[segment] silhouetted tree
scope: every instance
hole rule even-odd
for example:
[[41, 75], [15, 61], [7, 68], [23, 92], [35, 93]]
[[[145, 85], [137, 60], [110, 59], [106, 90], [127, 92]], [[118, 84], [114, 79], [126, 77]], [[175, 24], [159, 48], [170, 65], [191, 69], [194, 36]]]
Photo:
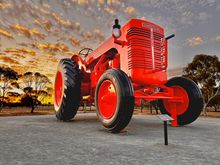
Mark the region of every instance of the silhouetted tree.
[[219, 94], [213, 98], [209, 103], [208, 106], [210, 106], [214, 107], [214, 111], [217, 112], [220, 108], [220, 94]]
[[184, 76], [191, 78], [194, 81], [198, 84], [203, 94], [205, 103], [204, 106], [204, 113], [206, 116], [206, 109], [210, 101], [211, 101], [217, 96], [220, 91], [220, 62], [217, 56], [206, 55], [204, 54], [200, 54], [195, 56], [192, 62], [188, 64], [186, 68], [184, 68]]
[[9, 91], [11, 92], [7, 92], [7, 97], [9, 101], [8, 105], [10, 105], [15, 104], [13, 102], [18, 100], [20, 98], [21, 94], [17, 92], [13, 91]]
[[23, 100], [22, 99], [23, 103], [26, 101], [27, 101], [31, 102], [29, 104], [25, 104], [31, 106], [31, 113], [33, 113], [36, 106], [41, 103], [46, 96], [50, 96], [52, 88], [48, 87], [51, 83], [48, 77], [38, 72], [35, 73], [31, 72], [27, 72], [23, 74], [21, 78], [23, 82], [23, 90], [25, 94]]
[[40, 105], [41, 103], [39, 100], [38, 101], [36, 96], [32, 96], [30, 95], [24, 94], [21, 99], [21, 105], [31, 107], [31, 113], [33, 113], [36, 106], [36, 105]]
[[31, 106], [32, 101], [33, 103], [33, 98], [31, 96], [27, 95], [23, 95], [23, 97], [21, 99], [21, 105], [26, 106]]
[[0, 98], [0, 103], [4, 102], [5, 96], [8, 91], [12, 89], [15, 84], [15, 82], [18, 78], [18, 73], [12, 69], [10, 68], [0, 67], [0, 96], [1, 100]]

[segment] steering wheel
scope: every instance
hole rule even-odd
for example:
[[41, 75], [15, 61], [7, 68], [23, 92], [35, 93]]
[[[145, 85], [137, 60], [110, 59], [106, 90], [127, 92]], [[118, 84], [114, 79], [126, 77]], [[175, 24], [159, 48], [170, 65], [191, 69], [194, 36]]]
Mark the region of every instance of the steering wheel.
[[89, 53], [93, 51], [91, 48], [82, 48], [84, 49], [80, 50], [78, 54], [82, 57], [85, 58]]

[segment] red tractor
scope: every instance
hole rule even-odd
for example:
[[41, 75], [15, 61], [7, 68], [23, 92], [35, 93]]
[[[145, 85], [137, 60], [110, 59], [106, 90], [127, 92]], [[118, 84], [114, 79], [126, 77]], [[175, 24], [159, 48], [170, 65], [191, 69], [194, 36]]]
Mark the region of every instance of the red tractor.
[[110, 131], [115, 133], [119, 132], [127, 126], [132, 116], [135, 104], [139, 105], [142, 99], [149, 102], [158, 100], [158, 105], [162, 114], [168, 114], [174, 119], [172, 126], [186, 125], [193, 122], [200, 114], [203, 108], [203, 98], [200, 90], [196, 84], [191, 80], [184, 77], [175, 77], [168, 80], [166, 71], [168, 58], [168, 39], [174, 37], [174, 35], [164, 38], [164, 29], [156, 24], [143, 20], [133, 19], [121, 28], [116, 18], [113, 28], [112, 36], [102, 44], [94, 51], [88, 48], [83, 49], [78, 55], [74, 55], [69, 59], [62, 59], [59, 63], [55, 83], [55, 98], [54, 103], [57, 119], [67, 121], [73, 118], [76, 114], [83, 97], [87, 96], [89, 102], [95, 104], [97, 115], [102, 124]]

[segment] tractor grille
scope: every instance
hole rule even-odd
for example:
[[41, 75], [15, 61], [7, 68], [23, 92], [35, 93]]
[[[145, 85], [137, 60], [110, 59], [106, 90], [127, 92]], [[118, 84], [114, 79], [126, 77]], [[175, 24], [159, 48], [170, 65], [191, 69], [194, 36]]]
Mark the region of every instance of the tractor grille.
[[150, 30], [138, 28], [137, 27], [133, 27], [129, 29], [128, 29], [127, 33], [128, 47], [128, 69], [139, 68], [141, 68], [149, 70], [162, 70], [164, 69], [165, 61], [165, 55], [163, 51], [163, 42], [164, 36], [160, 34], [155, 32], [151, 32]]

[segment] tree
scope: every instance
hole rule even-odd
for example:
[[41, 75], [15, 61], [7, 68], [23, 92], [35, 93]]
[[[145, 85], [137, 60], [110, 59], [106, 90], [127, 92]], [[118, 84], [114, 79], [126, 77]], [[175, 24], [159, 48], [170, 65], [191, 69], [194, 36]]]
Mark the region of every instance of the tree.
[[220, 108], [220, 94], [219, 94], [213, 98], [209, 103], [208, 106], [210, 106], [214, 107], [214, 111], [217, 112]]
[[206, 110], [208, 105], [220, 92], [220, 62], [217, 56], [206, 55], [204, 54], [200, 54], [195, 56], [192, 62], [188, 64], [186, 68], [184, 68], [184, 76], [189, 78], [196, 82], [200, 88], [203, 94], [204, 98], [204, 108], [203, 110], [205, 115], [207, 115], [207, 114]]
[[14, 103], [18, 103], [19, 101], [17, 100], [20, 100], [21, 96], [21, 94], [12, 90], [13, 91], [7, 92], [7, 97], [9, 101], [8, 103], [10, 103], [7, 105], [13, 105]]
[[[23, 88], [24, 95], [21, 101], [24, 104], [28, 106], [31, 106], [31, 113], [33, 113], [36, 106], [42, 102], [45, 97], [50, 95], [51, 93], [51, 88], [49, 87], [51, 84], [51, 83], [48, 77], [38, 72], [35, 73], [31, 72], [26, 72], [21, 76], [22, 82], [23, 80], [23, 85], [22, 90]], [[28, 102], [30, 103], [27, 103]]]
[[12, 69], [10, 68], [0, 67], [0, 96], [1, 100], [0, 98], [0, 103], [3, 102], [4, 102], [6, 94], [11, 90], [16, 83], [16, 81], [18, 78], [18, 73]]

